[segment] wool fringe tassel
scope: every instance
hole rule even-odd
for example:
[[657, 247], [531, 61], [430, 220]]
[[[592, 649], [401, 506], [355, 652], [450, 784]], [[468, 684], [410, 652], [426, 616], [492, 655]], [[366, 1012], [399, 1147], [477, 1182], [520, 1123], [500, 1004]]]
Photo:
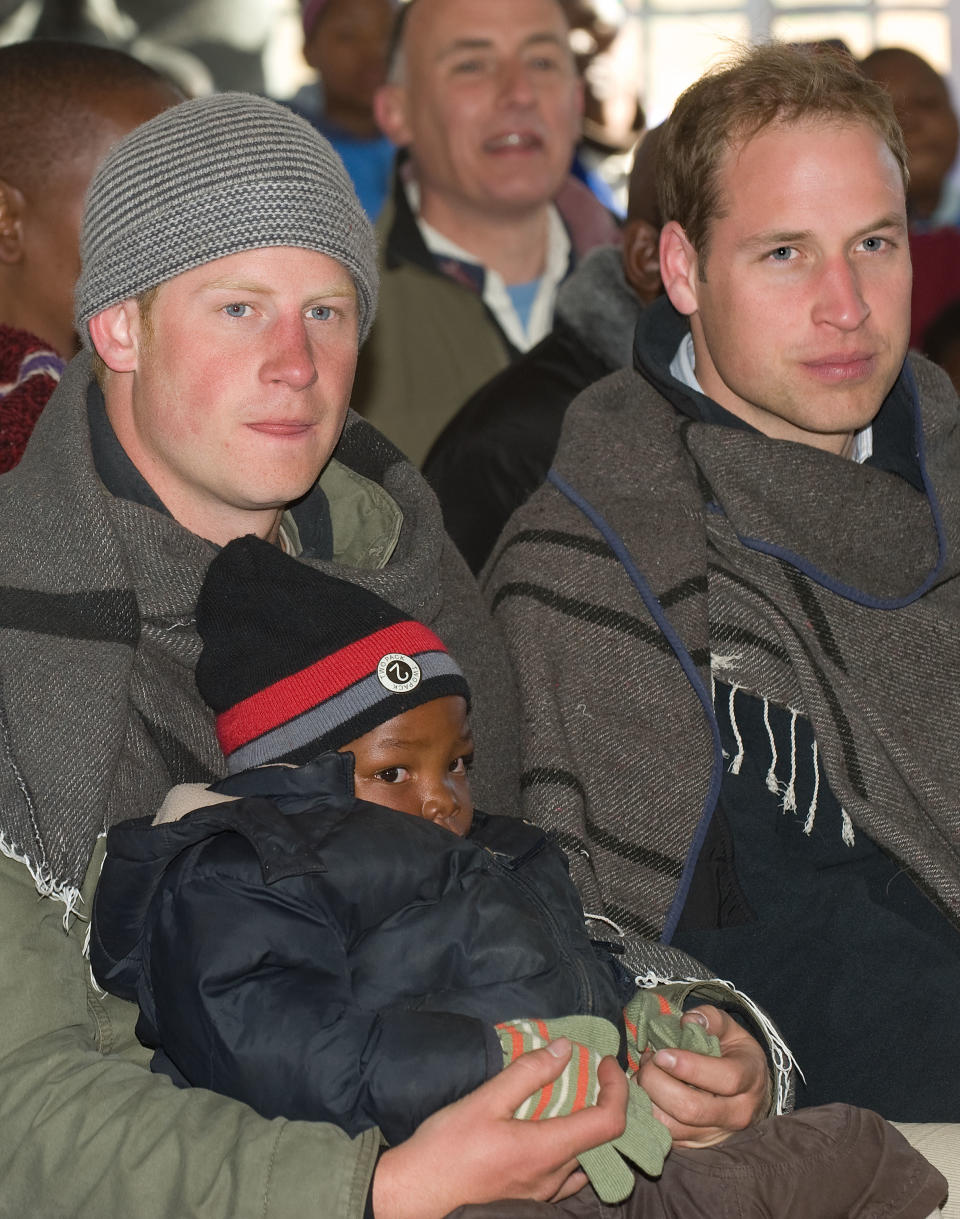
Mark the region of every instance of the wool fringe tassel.
[[764, 698], [763, 705], [764, 709], [763, 714], [764, 724], [766, 728], [772, 757], [765, 781], [767, 789], [773, 794], [778, 795], [781, 790], [776, 775], [776, 769], [778, 758], [775, 739], [769, 719], [769, 700]]
[[806, 1082], [803, 1072], [783, 1038], [769, 1018], [752, 999], [726, 980], [717, 978], [706, 979], [693, 977], [685, 978], [660, 977], [651, 971], [635, 978], [635, 985], [644, 989], [664, 985], [708, 982], [723, 986], [748, 1008], [767, 1040], [774, 1069], [776, 1085], [776, 1098], [775, 1113], [780, 1116], [785, 1112], [791, 1092], [791, 1076], [794, 1070]]
[[[784, 813], [794, 813], [798, 811], [796, 788], [797, 773], [796, 726], [799, 712], [791, 707], [790, 746], [790, 774], [788, 783], [782, 784], [776, 776], [776, 768], [779, 762], [775, 739], [769, 717], [769, 700], [764, 699], [764, 718], [771, 754], [771, 761], [764, 783], [770, 792], [781, 797], [781, 806]], [[812, 832], [818, 808], [820, 781], [818, 745], [815, 738], [811, 745], [813, 777], [813, 790], [802, 831], [808, 836]], [[735, 693], [743, 687], [734, 684], [731, 688], [729, 699], [729, 718], [737, 745], [737, 752], [728, 769], [734, 775], [739, 774], [744, 760], [744, 745], [735, 714]], [[842, 834], [844, 843], [849, 846], [855, 845], [855, 831], [849, 815], [843, 809]]]
[[734, 775], [739, 775], [745, 755], [745, 746], [736, 720], [735, 707], [735, 695], [740, 686], [733, 684], [730, 691], [728, 708], [730, 720], [737, 746], [737, 752], [730, 765], [729, 772]]
[[812, 744], [812, 761], [814, 776], [814, 788], [803, 829], [804, 834], [810, 835], [814, 825], [817, 810], [820, 780], [818, 758], [818, 746], [815, 737]]
[[9, 858], [25, 866], [30, 874], [41, 897], [47, 897], [64, 904], [63, 926], [65, 931], [69, 931], [72, 917], [80, 917], [78, 909], [82, 902], [79, 888], [58, 882], [52, 875], [46, 865], [39, 866], [28, 856], [19, 852], [9, 842], [4, 835], [0, 833], [0, 853]]

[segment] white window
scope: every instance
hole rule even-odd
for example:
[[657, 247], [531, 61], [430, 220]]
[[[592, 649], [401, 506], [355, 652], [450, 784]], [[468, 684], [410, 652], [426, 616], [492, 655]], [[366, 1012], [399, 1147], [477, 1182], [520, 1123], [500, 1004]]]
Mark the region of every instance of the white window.
[[950, 0], [866, 0], [862, 4], [847, 0], [640, 0], [626, 0], [637, 32], [637, 68], [649, 125], [655, 125], [667, 117], [678, 94], [729, 49], [729, 44], [771, 38], [794, 41], [841, 38], [858, 59], [880, 46], [905, 46], [923, 56], [941, 73], [951, 78], [954, 99], [960, 98], [960, 20], [952, 30]]

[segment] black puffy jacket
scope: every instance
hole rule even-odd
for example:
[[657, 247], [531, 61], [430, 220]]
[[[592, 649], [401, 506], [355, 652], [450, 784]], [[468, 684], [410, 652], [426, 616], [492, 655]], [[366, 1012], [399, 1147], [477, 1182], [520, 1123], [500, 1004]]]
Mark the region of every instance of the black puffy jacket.
[[90, 963], [104, 988], [141, 1005], [137, 1036], [156, 1051], [153, 1066], [181, 1083], [202, 1086], [239, 1098], [265, 1115], [334, 1122], [352, 1135], [376, 1124], [391, 1143], [407, 1137], [429, 1114], [479, 1085], [502, 1068], [494, 1022], [519, 1017], [596, 1013], [616, 1022], [634, 987], [625, 972], [586, 938], [580, 901], [567, 872], [566, 859], [540, 829], [520, 820], [476, 813], [472, 833], [464, 840], [426, 821], [353, 798], [351, 755], [333, 753], [297, 769], [268, 766], [218, 782], [214, 789], [246, 798], [201, 809], [176, 822], [154, 826], [145, 818], [113, 826], [93, 909]]

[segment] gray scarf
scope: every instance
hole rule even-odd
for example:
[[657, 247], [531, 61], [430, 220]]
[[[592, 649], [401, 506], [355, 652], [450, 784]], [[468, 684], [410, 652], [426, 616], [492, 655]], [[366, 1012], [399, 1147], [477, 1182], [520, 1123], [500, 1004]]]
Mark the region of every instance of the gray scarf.
[[[915, 365], [922, 411], [926, 494], [892, 473], [743, 430], [689, 421], [634, 372], [617, 373], [586, 392], [569, 411], [554, 471], [604, 517], [622, 557], [574, 503], [548, 482], [511, 521], [488, 571], [488, 594], [518, 671], [526, 730], [522, 763], [526, 816], [558, 829], [586, 904], [635, 931], [659, 937], [674, 920], [723, 776], [711, 700], [712, 669], [724, 680], [810, 717], [829, 784], [853, 821], [902, 862], [955, 920], [960, 917], [960, 433], [956, 396], [940, 372], [918, 360]], [[649, 595], [645, 604], [622, 560], [634, 563]]]
[[[0, 851], [25, 863], [41, 891], [74, 906], [97, 836], [118, 818], [154, 812], [171, 783], [208, 779], [223, 769], [210, 714], [195, 689], [194, 670], [199, 647], [192, 617], [197, 595], [215, 548], [164, 514], [109, 494], [95, 473], [86, 409], [89, 355], [74, 359], [39, 422], [21, 464], [0, 480], [0, 778]], [[307, 560], [369, 588], [435, 629], [455, 654], [471, 685], [478, 745], [477, 791], [490, 808], [510, 812], [516, 788], [516, 730], [509, 672], [466, 567], [443, 532], [439, 507], [418, 472], [378, 433], [351, 413], [325, 480], [337, 478], [333, 561]], [[391, 508], [397, 531], [387, 560], [373, 490]]]

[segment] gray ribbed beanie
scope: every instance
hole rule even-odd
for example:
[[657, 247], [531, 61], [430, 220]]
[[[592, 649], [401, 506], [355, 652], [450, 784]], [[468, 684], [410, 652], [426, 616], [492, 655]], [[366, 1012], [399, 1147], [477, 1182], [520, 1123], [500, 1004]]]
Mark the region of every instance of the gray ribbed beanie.
[[224, 93], [178, 104], [133, 131], [112, 149], [94, 177], [87, 196], [81, 236], [82, 271], [75, 292], [75, 326], [85, 345], [91, 346], [87, 324], [92, 316], [190, 269], [239, 251], [270, 246], [292, 246], [315, 250], [332, 257], [349, 270], [357, 286], [360, 342], [366, 337], [375, 315], [378, 281], [375, 237], [345, 168], [328, 141], [308, 123], [279, 104], [252, 94]]

